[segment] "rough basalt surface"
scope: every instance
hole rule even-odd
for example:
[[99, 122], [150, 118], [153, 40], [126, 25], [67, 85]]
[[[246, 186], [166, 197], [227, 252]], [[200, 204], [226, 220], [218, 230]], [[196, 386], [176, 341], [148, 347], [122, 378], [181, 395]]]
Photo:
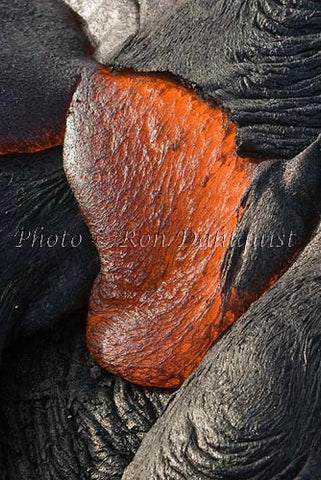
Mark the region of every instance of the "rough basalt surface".
[[109, 60], [120, 51], [129, 38], [136, 34], [142, 21], [141, 12], [141, 8], [136, 0], [63, 0], [81, 17], [83, 27], [94, 49], [94, 58], [103, 63]]
[[[115, 12], [126, 12], [121, 6], [137, 4], [138, 15], [128, 29], [128, 18], [116, 18], [111, 37], [93, 16], [94, 45], [105, 63], [115, 67], [133, 67], [140, 71], [170, 72], [195, 88], [211, 102], [216, 99], [237, 125], [239, 153], [273, 158], [259, 167], [242, 200], [244, 210], [232, 239], [249, 239], [236, 248], [232, 241], [222, 268], [223, 294], [248, 299], [253, 287], [263, 290], [264, 281], [276, 270], [283, 275], [211, 349], [197, 370], [174, 395], [163, 389], [139, 387], [103, 371], [91, 360], [85, 344], [85, 311], [77, 312], [85, 303], [99, 267], [98, 256], [62, 170], [61, 149], [32, 154], [3, 156], [0, 172], [0, 253], [2, 269], [0, 284], [0, 352], [9, 342], [12, 348], [2, 356], [0, 408], [0, 480], [115, 480], [217, 480], [318, 480], [321, 471], [320, 258], [320, 143], [312, 142], [320, 132], [320, 2], [315, 0], [160, 0], [142, 0], [113, 2]], [[1, 83], [5, 83], [0, 122], [3, 148], [35, 150], [62, 142], [66, 109], [80, 73], [93, 67], [86, 53], [88, 44], [68, 9], [58, 1], [3, 1], [1, 19], [2, 57]], [[292, 247], [263, 248], [251, 238], [278, 235], [283, 228], [288, 242], [293, 224], [298, 234]], [[46, 247], [48, 235], [59, 233], [59, 245], [66, 228], [68, 233], [83, 234], [84, 243], [73, 249], [68, 236], [68, 247]], [[44, 246], [40, 248], [41, 236], [34, 231], [44, 225]], [[200, 143], [213, 141], [205, 132], [198, 137]], [[24, 225], [26, 236], [14, 235]], [[112, 37], [121, 39], [115, 52]], [[120, 134], [115, 128], [115, 151]], [[170, 120], [170, 127], [175, 130], [175, 120]], [[137, 236], [128, 238], [137, 245]], [[80, 5], [83, 0], [69, 0]]]
[[[135, 37], [129, 40], [120, 53], [106, 63], [119, 68], [131, 68], [143, 72], [170, 72], [200, 89], [205, 94], [220, 102], [238, 127], [237, 139], [240, 153], [246, 155], [293, 158], [319, 134], [321, 122], [321, 88], [320, 84], [321, 66], [321, 3], [317, 0], [185, 0], [168, 6], [156, 20], [149, 22], [145, 19], [141, 28]], [[148, 15], [153, 19], [153, 7]]]
[[90, 357], [85, 340], [85, 329], [86, 312], [68, 316], [68, 320], [59, 323], [50, 329], [14, 345], [4, 355], [2, 368], [0, 372], [1, 391], [0, 402], [0, 480], [58, 480], [120, 480], [124, 468], [130, 463], [144, 436], [161, 414], [172, 394], [164, 389], [144, 388], [132, 384], [103, 371]]
[[198, 369], [184, 384], [161, 418], [145, 437], [135, 458], [125, 472], [122, 480], [139, 480], [146, 478], [157, 480], [176, 480], [195, 479], [200, 480], [291, 479], [312, 480], [319, 477], [321, 465], [320, 444], [321, 426], [320, 403], [321, 381], [321, 362], [320, 358], [321, 338], [320, 260], [321, 234], [320, 225], [316, 234], [288, 271], [236, 322], [228, 333], [215, 344]]

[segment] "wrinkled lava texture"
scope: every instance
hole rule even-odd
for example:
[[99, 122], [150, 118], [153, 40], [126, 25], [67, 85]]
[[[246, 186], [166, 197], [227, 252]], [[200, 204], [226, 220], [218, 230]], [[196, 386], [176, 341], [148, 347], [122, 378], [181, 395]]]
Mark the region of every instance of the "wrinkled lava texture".
[[215, 345], [204, 359], [201, 365], [181, 388], [162, 416], [145, 437], [137, 454], [121, 478], [127, 480], [155, 479], [160, 480], [232, 480], [276, 480], [314, 480], [320, 478], [321, 464], [321, 423], [319, 394], [321, 387], [320, 361], [321, 309], [320, 286], [320, 261], [321, 231], [319, 226], [315, 236], [295, 262], [285, 273], [233, 326]]
[[120, 52], [111, 59], [106, 57], [107, 64], [122, 68], [133, 68], [138, 71], [149, 72], [170, 72], [191, 84], [195, 84], [227, 109], [232, 120], [237, 126], [237, 141], [240, 153], [255, 156], [274, 156], [291, 158], [297, 154], [320, 133], [321, 117], [320, 101], [321, 23], [321, 4], [319, 0], [185, 0], [169, 2], [156, 23], [153, 17], [156, 2], [152, 0], [140, 0], [140, 4], [144, 14], [142, 26], [138, 34], [129, 39]]
[[91, 296], [87, 335], [89, 348], [99, 363], [114, 373], [141, 384], [176, 387], [195, 369], [212, 343], [234, 319], [233, 315], [224, 316], [221, 307], [219, 276], [223, 256], [237, 222], [237, 212], [240, 196], [247, 186], [255, 164], [237, 157], [235, 147], [235, 127], [218, 107], [208, 105], [194, 93], [166, 78], [128, 73], [115, 74], [101, 67], [94, 76], [81, 82], [73, 98], [68, 119], [64, 149], [64, 168], [100, 255], [101, 271], [95, 282]]
[[79, 212], [75, 199], [65, 177], [62, 164], [62, 147], [57, 147], [46, 151], [29, 154], [12, 154], [1, 157], [0, 172], [1, 205], [0, 214], [0, 262], [4, 267], [1, 272], [0, 281], [0, 363], [3, 347], [19, 337], [33, 334], [41, 329], [47, 328], [61, 320], [67, 321], [70, 314], [87, 305], [91, 285], [99, 270], [99, 263], [97, 253], [91, 241], [87, 227]]
[[90, 57], [91, 48], [73, 12], [60, 0], [1, 0], [0, 29], [1, 48], [0, 93], [0, 154], [19, 152], [32, 152], [63, 144], [66, 113], [77, 81], [84, 70], [93, 68], [94, 62]]
[[[111, 35], [93, 18], [88, 18], [88, 30], [97, 34], [96, 57], [112, 68], [133, 68], [140, 72], [155, 72], [148, 82], [168, 83], [158, 72], [170, 73], [202, 92], [202, 98], [218, 103], [234, 123], [239, 155], [269, 158], [258, 166], [253, 178], [244, 178], [244, 195], [237, 224], [221, 263], [222, 308], [234, 308], [237, 297], [246, 304], [253, 287], [260, 292], [283, 271], [282, 275], [212, 347], [199, 366], [177, 392], [138, 386], [97, 367], [86, 351], [84, 325], [87, 312], [82, 309], [98, 271], [98, 256], [63, 173], [61, 149], [3, 157], [0, 170], [0, 253], [2, 260], [0, 307], [0, 347], [12, 345], [2, 356], [0, 408], [0, 480], [95, 480], [111, 479], [192, 480], [318, 480], [321, 469], [321, 367], [320, 186], [321, 172], [320, 127], [321, 3], [316, 0], [159, 0], [107, 0], [112, 20]], [[163, 153], [165, 169], [177, 145], [159, 144], [162, 128], [174, 136], [193, 127], [193, 113], [188, 114], [191, 123], [183, 125], [179, 118], [156, 122], [156, 137], [149, 147], [155, 155], [153, 170], [147, 162], [138, 163], [145, 180], [138, 183], [136, 171], [129, 176], [133, 163], [121, 155], [133, 141], [124, 134], [123, 113], [111, 103], [106, 106], [106, 116], [116, 113], [111, 122], [85, 125], [77, 147], [80, 152], [86, 138], [99, 145], [101, 128], [114, 129], [111, 164], [87, 147], [78, 166], [78, 193], [88, 194], [90, 171], [96, 205], [89, 198], [86, 219], [101, 256], [103, 268], [92, 295], [96, 321], [90, 324], [106, 333], [105, 313], [121, 289], [131, 307], [140, 298], [132, 319], [141, 327], [140, 308], [155, 311], [147, 296], [161, 288], [162, 272], [171, 274], [166, 254], [171, 262], [195, 259], [196, 269], [208, 259], [205, 249], [195, 247], [193, 232], [186, 231], [184, 249], [151, 248], [147, 237], [156, 233], [153, 225], [131, 226], [127, 210], [113, 217], [107, 208], [102, 218], [93, 214], [118, 196], [131, 210], [134, 193], [147, 212], [150, 208], [148, 189], [155, 179]], [[87, 57], [87, 43], [74, 16], [59, 0], [4, 1], [1, 6], [1, 87], [0, 144], [5, 152], [39, 150], [62, 142], [69, 102], [80, 75], [84, 75], [78, 94], [101, 76], [87, 77], [96, 65]], [[32, 230], [43, 225], [47, 233], [82, 233], [84, 241], [79, 248], [32, 248], [29, 236], [22, 248], [16, 248], [15, 232], [24, 224]], [[129, 105], [143, 107], [136, 89], [117, 91], [122, 73], [112, 81], [107, 73], [107, 80], [97, 84], [95, 103], [91, 90], [81, 102], [93, 108], [83, 116], [93, 118], [102, 106], [99, 84], [103, 93], [107, 81], [118, 83], [108, 97], [121, 103], [129, 99], [127, 111], [135, 118], [137, 111]], [[191, 214], [189, 199], [180, 202], [182, 178], [176, 178], [175, 195], [166, 205], [180, 204], [170, 215], [178, 221], [177, 231], [186, 226], [183, 215], [205, 230], [196, 210]], [[121, 225], [124, 257], [120, 273], [103, 242], [104, 218], [114, 221], [107, 232], [112, 241], [115, 226]], [[197, 144], [209, 149], [217, 141], [222, 149], [233, 133], [216, 106], [202, 106], [222, 121], [219, 139], [205, 137], [211, 126], [207, 123]], [[159, 268], [152, 286], [141, 274], [141, 265], [150, 267], [145, 253], [152, 250]], [[184, 181], [205, 194], [212, 182], [196, 167], [203, 186], [193, 184], [193, 171]], [[169, 115], [160, 108], [156, 89], [145, 90], [161, 119]], [[120, 337], [111, 339], [121, 353], [124, 349], [128, 321]], [[117, 281], [137, 266], [134, 285]], [[129, 131], [138, 132], [150, 118], [147, 112]], [[101, 164], [112, 181], [110, 189], [99, 173]], [[163, 219], [166, 213], [155, 188], [155, 202]], [[109, 355], [99, 331], [92, 339]], [[137, 151], [144, 160], [150, 155], [136, 139]], [[74, 103], [71, 123], [85, 106]], [[125, 176], [133, 189], [116, 189]], [[179, 278], [190, 293], [198, 284]], [[112, 175], [116, 159], [124, 166], [117, 176]], [[198, 291], [190, 303], [193, 310], [203, 293]], [[187, 105], [196, 94], [178, 96]], [[129, 9], [135, 12], [131, 20], [121, 17]], [[170, 293], [175, 294], [174, 278], [170, 274]], [[161, 301], [157, 314], [168, 316]], [[65, 151], [76, 147], [72, 135]], [[105, 279], [116, 278], [114, 291]], [[293, 230], [292, 248], [280, 239], [288, 240]], [[135, 345], [137, 328], [128, 340]], [[251, 164], [234, 156], [236, 160], [251, 169]], [[185, 165], [177, 149], [177, 164]], [[113, 303], [113, 308], [123, 312], [122, 305]], [[183, 111], [175, 102], [173, 106], [181, 116]], [[214, 283], [205, 292], [214, 295]], [[132, 234], [125, 239], [127, 223]], [[175, 83], [176, 93], [185, 91]], [[123, 314], [113, 319], [124, 322]], [[274, 248], [268, 244], [274, 234]], [[172, 172], [163, 181], [175, 178]], [[106, 188], [110, 196], [100, 195]], [[267, 238], [261, 245], [262, 232]]]

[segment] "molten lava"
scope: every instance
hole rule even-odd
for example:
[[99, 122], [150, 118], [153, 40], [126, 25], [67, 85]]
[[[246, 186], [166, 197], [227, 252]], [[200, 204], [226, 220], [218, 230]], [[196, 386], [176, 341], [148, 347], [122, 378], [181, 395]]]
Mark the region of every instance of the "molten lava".
[[49, 149], [63, 144], [64, 138], [64, 125], [62, 121], [59, 131], [53, 132], [34, 132], [34, 138], [23, 141], [9, 140], [2, 138], [2, 142], [0, 146], [0, 155], [4, 155], [16, 153], [33, 153]]
[[132, 382], [147, 386], [178, 387], [199, 364], [210, 346], [237, 317], [231, 312], [225, 314], [221, 307], [220, 269], [226, 248], [237, 223], [239, 201], [248, 185], [256, 163], [237, 156], [235, 141], [236, 129], [221, 109], [205, 102], [194, 92], [167, 78], [154, 75], [127, 73], [112, 73], [100, 66], [93, 75], [83, 79], [75, 92], [67, 122], [64, 152], [65, 171], [100, 256], [101, 270], [93, 286], [88, 315], [87, 340], [90, 351], [100, 365]]

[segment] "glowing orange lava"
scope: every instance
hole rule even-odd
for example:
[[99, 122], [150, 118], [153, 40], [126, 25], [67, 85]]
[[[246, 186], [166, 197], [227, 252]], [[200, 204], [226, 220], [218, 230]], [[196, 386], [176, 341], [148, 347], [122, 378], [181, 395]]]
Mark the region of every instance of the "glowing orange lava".
[[90, 351], [100, 365], [132, 382], [147, 386], [178, 387], [199, 364], [210, 346], [237, 317], [232, 313], [224, 314], [221, 309], [220, 268], [225, 251], [237, 223], [238, 205], [254, 170], [255, 162], [237, 156], [235, 141], [236, 128], [219, 107], [209, 105], [194, 92], [167, 78], [154, 75], [127, 73], [112, 73], [100, 66], [93, 76], [83, 79], [74, 95], [67, 123], [64, 156], [66, 174], [87, 223], [100, 256], [101, 270], [92, 290], [88, 317], [87, 340]]
[[58, 132], [33, 132], [32, 139], [23, 141], [17, 141], [7, 140], [3, 138], [1, 139], [0, 150], [0, 155], [3, 155], [17, 153], [33, 153], [52, 148], [56, 146], [63, 145], [64, 136], [65, 130], [64, 124], [62, 124]]

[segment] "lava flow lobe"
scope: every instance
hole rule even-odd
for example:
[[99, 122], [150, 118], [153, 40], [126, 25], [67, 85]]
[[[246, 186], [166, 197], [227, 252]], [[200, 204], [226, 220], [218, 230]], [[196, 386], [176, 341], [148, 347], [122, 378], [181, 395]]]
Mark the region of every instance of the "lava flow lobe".
[[125, 72], [113, 73], [99, 66], [94, 74], [83, 79], [75, 92], [68, 117], [64, 150], [64, 165], [68, 180], [73, 190], [100, 256], [101, 270], [94, 284], [89, 305], [87, 340], [90, 351], [99, 364], [110, 371], [135, 383], [149, 386], [178, 387], [198, 365], [213, 342], [236, 319], [232, 312], [223, 312], [220, 282], [220, 270], [225, 251], [237, 223], [239, 201], [247, 186], [255, 165], [252, 161], [237, 157], [235, 141], [235, 127], [220, 108], [207, 104], [194, 92], [165, 77]]

